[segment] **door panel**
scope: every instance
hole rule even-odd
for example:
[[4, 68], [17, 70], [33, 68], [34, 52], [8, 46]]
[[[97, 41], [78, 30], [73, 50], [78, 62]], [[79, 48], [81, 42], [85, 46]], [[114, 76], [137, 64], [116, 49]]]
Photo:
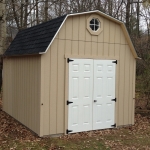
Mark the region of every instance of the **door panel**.
[[78, 132], [92, 130], [92, 111], [93, 85], [93, 60], [89, 59], [72, 59], [75, 61], [69, 62], [69, 101], [74, 102], [68, 105], [68, 129], [74, 131], [71, 133]]
[[111, 100], [115, 98], [115, 70], [116, 64], [111, 62], [114, 60], [103, 60], [81, 59], [72, 59], [75, 61], [69, 62], [69, 101], [74, 102], [68, 105], [68, 129], [74, 131], [70, 133], [72, 133], [85, 131], [92, 130], [110, 128], [114, 124], [115, 102]]
[[97, 101], [95, 103], [93, 100], [93, 130], [100, 129], [111, 128], [111, 124], [112, 126], [114, 123], [115, 102], [111, 100], [115, 98], [115, 68], [116, 64], [112, 63], [113, 60], [94, 60], [94, 81], [93, 99]]

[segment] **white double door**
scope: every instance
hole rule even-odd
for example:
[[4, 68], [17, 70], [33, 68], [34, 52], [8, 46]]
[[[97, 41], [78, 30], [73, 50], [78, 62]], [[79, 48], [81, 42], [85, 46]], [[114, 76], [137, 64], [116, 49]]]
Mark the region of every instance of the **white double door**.
[[86, 131], [100, 129], [111, 128], [114, 123], [115, 103], [116, 102], [112, 100], [115, 99], [115, 71], [116, 65], [113, 61], [115, 60], [103, 60], [83, 59], [71, 59], [74, 61], [69, 62], [69, 98], [68, 102], [73, 102], [68, 105], [68, 130], [69, 130], [73, 131], [71, 133]]

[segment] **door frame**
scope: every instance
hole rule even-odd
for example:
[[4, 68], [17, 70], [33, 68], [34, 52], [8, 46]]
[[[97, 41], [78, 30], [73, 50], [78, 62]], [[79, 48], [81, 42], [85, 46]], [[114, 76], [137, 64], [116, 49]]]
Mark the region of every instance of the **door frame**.
[[[66, 54], [64, 55], [65, 71], [64, 69], [65, 73], [65, 97], [64, 101], [65, 109], [64, 114], [65, 112], [64, 123], [64, 132], [65, 136], [67, 134], [66, 131], [68, 128], [68, 105], [66, 105], [67, 103], [67, 101], [69, 97], [69, 63], [67, 61], [68, 58], [81, 59], [92, 59], [107, 60], [111, 60], [113, 59], [119, 61], [119, 57], [120, 56], [97, 56], [85, 55], [87, 56], [83, 55], [85, 56], [80, 55], [82, 56], [78, 55], [70, 55]], [[117, 77], [118, 79], [118, 74], [119, 62], [118, 62], [116, 66], [116, 75], [115, 79], [116, 78], [115, 82], [116, 88], [115, 93], [117, 99], [118, 96], [118, 82]], [[115, 111], [114, 120], [116, 123], [116, 128], [117, 126], [117, 120], [116, 115], [118, 112], [118, 102], [116, 102], [115, 105]]]

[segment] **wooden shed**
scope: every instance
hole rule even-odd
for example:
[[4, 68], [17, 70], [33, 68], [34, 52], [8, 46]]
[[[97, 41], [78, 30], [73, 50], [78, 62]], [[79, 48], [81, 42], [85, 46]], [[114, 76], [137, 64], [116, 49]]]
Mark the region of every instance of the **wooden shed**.
[[59, 134], [65, 134], [93, 130], [112, 128], [124, 125], [130, 125], [134, 124], [135, 75], [137, 54], [132, 43], [124, 23], [109, 16], [99, 11], [91, 11], [89, 12], [79, 13], [62, 16], [36, 26], [20, 31], [15, 38], [5, 53], [3, 63], [3, 110], [36, 133], [40, 136]]

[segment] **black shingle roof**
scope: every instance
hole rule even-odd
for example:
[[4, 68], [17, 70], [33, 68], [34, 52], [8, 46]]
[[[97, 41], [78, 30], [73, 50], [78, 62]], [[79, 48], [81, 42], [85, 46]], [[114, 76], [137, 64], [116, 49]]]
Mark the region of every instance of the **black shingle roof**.
[[51, 20], [47, 22], [37, 25], [27, 29], [21, 31], [17, 34], [15, 38], [12, 42], [9, 47], [4, 54], [4, 56], [13, 56], [20, 55], [35, 54], [39, 54], [39, 52], [45, 52], [46, 50], [46, 49], [52, 40], [62, 23], [66, 16], [66, 15], [59, 17]]

